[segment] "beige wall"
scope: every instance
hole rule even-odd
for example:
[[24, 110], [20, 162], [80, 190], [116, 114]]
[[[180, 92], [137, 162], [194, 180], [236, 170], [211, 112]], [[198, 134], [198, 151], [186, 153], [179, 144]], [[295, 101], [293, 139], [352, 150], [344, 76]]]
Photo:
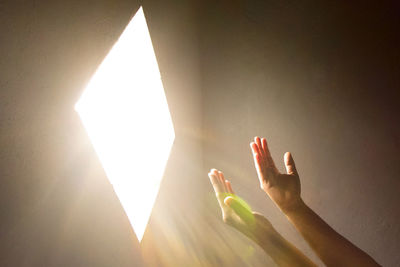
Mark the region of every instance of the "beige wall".
[[203, 100], [205, 141], [204, 152], [205, 168], [221, 168], [231, 179], [235, 190], [257, 210], [265, 214], [277, 229], [311, 257], [316, 258], [294, 229], [259, 188], [248, 144], [255, 135], [267, 136], [276, 163], [283, 172], [283, 155], [287, 150], [292, 152], [301, 176], [303, 199], [333, 227], [385, 266], [398, 266], [400, 262], [398, 248], [400, 216], [398, 207], [400, 186], [399, 179], [399, 145], [400, 135], [398, 119], [399, 95], [399, 45], [398, 22], [395, 13], [398, 8], [384, 3], [372, 4], [365, 2], [354, 4], [329, 3], [322, 1], [295, 1], [290, 3], [279, 1], [209, 1], [204, 21], [202, 55], [203, 61]]
[[[91, 76], [138, 8], [138, 1], [11, 1], [0, 3], [1, 58], [0, 62], [1, 82], [0, 99], [1, 183], [0, 187], [1, 227], [1, 266], [140, 266], [142, 261], [137, 241], [121, 206], [99, 163], [78, 116], [73, 109], [74, 105]], [[144, 1], [144, 7], [155, 48], [176, 132], [176, 138], [165, 178], [150, 226], [143, 240], [144, 251], [150, 263], [155, 260], [163, 261], [159, 246], [169, 247], [160, 237], [164, 232], [173, 233], [178, 241], [185, 237], [176, 226], [181, 212], [194, 195], [199, 166], [202, 166], [200, 141], [198, 137], [201, 125], [201, 104], [196, 23], [196, 6], [191, 2]], [[166, 223], [162, 228], [158, 224], [157, 216]], [[174, 257], [175, 262], [182, 262], [182, 258]]]
[[384, 6], [328, 5], [315, 2], [284, 4], [279, 1], [142, 1], [148, 22], [176, 132], [176, 139], [150, 222], [143, 239], [141, 251], [121, 206], [101, 167], [73, 106], [93, 73], [139, 6], [138, 1], [19, 1], [0, 2], [0, 210], [1, 266], [140, 266], [143, 259], [150, 266], [257, 266], [274, 264], [254, 244], [222, 223], [219, 210], [206, 174], [210, 167], [220, 168], [230, 177], [237, 192], [257, 210], [265, 214], [279, 231], [315, 260], [313, 253], [277, 209], [259, 189], [247, 144], [255, 134], [268, 137], [277, 164], [282, 168], [282, 154], [292, 150], [302, 179], [303, 196], [306, 202], [335, 228], [386, 266], [400, 265], [398, 250], [400, 215], [397, 206], [399, 188], [399, 125], [396, 117], [399, 98], [399, 43], [395, 8]]

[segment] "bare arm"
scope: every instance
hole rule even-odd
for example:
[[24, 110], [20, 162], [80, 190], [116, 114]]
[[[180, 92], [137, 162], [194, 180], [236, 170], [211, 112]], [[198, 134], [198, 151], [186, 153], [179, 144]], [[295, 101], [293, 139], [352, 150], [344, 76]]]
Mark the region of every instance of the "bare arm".
[[302, 201], [297, 208], [285, 214], [288, 218], [327, 266], [379, 266], [371, 257], [334, 230], [310, 208]]
[[217, 199], [221, 209], [224, 222], [243, 233], [255, 242], [280, 266], [316, 266], [307, 257], [294, 246], [286, 240], [274, 229], [269, 221], [265, 217], [258, 213], [252, 212], [245, 202], [235, 195], [229, 181], [225, 179], [222, 172], [213, 169], [209, 174], [210, 179], [217, 197]]
[[296, 228], [324, 263], [328, 266], [379, 266], [370, 256], [349, 241], [334, 230], [303, 202], [300, 195], [301, 189], [299, 176], [292, 156], [289, 152], [285, 153], [284, 160], [287, 173], [285, 174], [279, 172], [276, 168], [268, 148], [267, 142], [265, 138], [256, 137], [254, 142], [250, 144], [253, 154], [255, 165], [260, 182], [262, 188], [282, 211]]

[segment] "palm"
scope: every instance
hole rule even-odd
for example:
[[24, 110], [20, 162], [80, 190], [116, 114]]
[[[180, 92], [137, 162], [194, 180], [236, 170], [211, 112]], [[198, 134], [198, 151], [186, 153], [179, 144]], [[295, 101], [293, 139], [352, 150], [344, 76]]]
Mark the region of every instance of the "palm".
[[217, 199], [221, 209], [223, 221], [229, 225], [239, 229], [242, 229], [246, 224], [234, 211], [231, 207], [230, 207], [224, 202], [225, 198], [230, 197], [228, 196], [233, 196], [233, 194], [225, 192], [226, 193], [217, 193]]
[[213, 186], [219, 204], [222, 212], [223, 221], [227, 224], [238, 230], [250, 238], [257, 242], [261, 232], [269, 231], [273, 228], [268, 220], [260, 214], [251, 212], [250, 208], [246, 206], [243, 202], [239, 205], [235, 206], [229, 202], [232, 200], [239, 203], [238, 197], [234, 193], [231, 184], [228, 180], [225, 180], [223, 173], [214, 169], [209, 174], [210, 180]]
[[280, 173], [276, 168], [268, 148], [266, 140], [263, 138], [262, 140], [257, 136], [254, 143], [250, 143], [253, 153], [255, 165], [260, 182], [261, 187], [278, 206], [281, 210], [286, 211], [294, 207], [300, 200], [300, 191], [301, 191], [299, 178], [292, 156], [288, 151], [285, 155], [285, 165], [287, 172], [287, 174]]
[[295, 205], [296, 201], [300, 198], [300, 185], [299, 181], [298, 176], [283, 174], [278, 174], [276, 178], [277, 180], [276, 185], [264, 187], [265, 191], [274, 202], [283, 210], [287, 210], [291, 207]]

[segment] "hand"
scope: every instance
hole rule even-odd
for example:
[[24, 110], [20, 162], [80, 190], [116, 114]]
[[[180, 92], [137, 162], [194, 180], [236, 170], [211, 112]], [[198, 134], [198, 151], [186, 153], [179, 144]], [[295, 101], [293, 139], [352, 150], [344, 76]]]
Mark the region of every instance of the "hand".
[[276, 262], [278, 266], [316, 266], [313, 262], [308, 259], [305, 255], [289, 242], [285, 239], [274, 229], [269, 221], [265, 217], [258, 213], [252, 212], [250, 207], [241, 199], [234, 194], [231, 184], [228, 180], [225, 180], [223, 173], [213, 168], [208, 175], [215, 191], [222, 213], [224, 222], [238, 230], [247, 236], [255, 242]]
[[223, 173], [213, 168], [208, 175], [213, 186], [219, 204], [222, 212], [223, 221], [227, 224], [238, 230], [260, 245], [262, 246], [265, 238], [268, 234], [272, 234], [274, 230], [270, 222], [260, 214], [255, 212], [252, 212], [249, 206], [241, 199], [235, 195], [230, 182], [226, 180]]
[[284, 154], [284, 161], [287, 173], [286, 174], [280, 173], [276, 167], [269, 151], [266, 139], [264, 138], [255, 137], [255, 142], [251, 142], [250, 145], [253, 153], [254, 161], [261, 187], [284, 213], [286, 213], [294, 209], [302, 203], [300, 195], [301, 189], [299, 176], [297, 172], [293, 158], [289, 151]]

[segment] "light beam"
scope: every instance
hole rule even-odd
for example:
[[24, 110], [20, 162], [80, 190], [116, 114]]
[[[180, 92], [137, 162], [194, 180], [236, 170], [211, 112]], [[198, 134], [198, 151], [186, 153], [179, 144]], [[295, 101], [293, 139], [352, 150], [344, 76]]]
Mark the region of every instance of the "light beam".
[[129, 219], [139, 241], [142, 239], [160, 184], [175, 136], [172, 122], [150, 36], [142, 8], [140, 8], [94, 74], [74, 108], [79, 114], [90, 139], [106, 173]]

